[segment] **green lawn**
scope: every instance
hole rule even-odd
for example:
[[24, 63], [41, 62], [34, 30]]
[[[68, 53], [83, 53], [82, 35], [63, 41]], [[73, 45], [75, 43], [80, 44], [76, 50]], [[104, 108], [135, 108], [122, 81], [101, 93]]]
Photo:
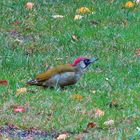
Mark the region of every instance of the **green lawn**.
[[[0, 79], [9, 80], [9, 86], [4, 86], [0, 85], [0, 127], [7, 123], [11, 123], [23, 129], [33, 127], [46, 131], [50, 131], [54, 130], [60, 132], [66, 131], [71, 132], [70, 139], [74, 139], [76, 135], [86, 129], [88, 123], [92, 122], [96, 123], [96, 127], [89, 129], [88, 133], [84, 134], [84, 139], [121, 139], [128, 139], [135, 140], [140, 139], [140, 132], [135, 128], [140, 127], [140, 56], [137, 56], [136, 51], [140, 46], [140, 5], [136, 5], [131, 8], [122, 8], [126, 0], [67, 0], [42, 0], [34, 1], [34, 6], [32, 10], [27, 10], [25, 7], [26, 0], [17, 1], [19, 0], [4, 0], [0, 2], [1, 6], [0, 39]], [[27, 87], [28, 92], [18, 95], [15, 91], [20, 88], [25, 87], [25, 83], [39, 73], [45, 71], [46, 65], [53, 66], [66, 63], [72, 63], [75, 58], [80, 56], [91, 57], [95, 56], [99, 58], [98, 62], [89, 67], [87, 72], [76, 85], [67, 87], [64, 89], [45, 89], [38, 87]], [[83, 18], [79, 20], [74, 20], [76, 10], [83, 6], [87, 7], [94, 13], [83, 14]], [[29, 106], [25, 113], [13, 113], [13, 105]], [[105, 112], [104, 116], [96, 117], [89, 113], [90, 111], [99, 108]], [[114, 125], [109, 126], [105, 126], [104, 122], [111, 119], [114, 120]], [[73, 94], [77, 94], [83, 96], [83, 100], [77, 100], [72, 98]], [[61, 19], [55, 19], [51, 16], [58, 14], [65, 16]], [[78, 36], [78, 41], [72, 40], [72, 35]], [[110, 107], [109, 105], [113, 101], [118, 105]], [[21, 23], [16, 25], [17, 21]], [[33, 94], [30, 90], [35, 91]]]

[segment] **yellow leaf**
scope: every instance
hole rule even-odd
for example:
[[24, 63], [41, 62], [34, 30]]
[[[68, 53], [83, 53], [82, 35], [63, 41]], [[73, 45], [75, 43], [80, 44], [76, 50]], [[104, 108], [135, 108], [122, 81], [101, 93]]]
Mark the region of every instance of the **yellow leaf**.
[[129, 1], [125, 3], [124, 7], [126, 8], [130, 8], [135, 6], [135, 3], [130, 1]]
[[79, 14], [83, 14], [91, 12], [87, 7], [82, 7], [78, 9], [75, 11]]
[[78, 94], [73, 94], [72, 97], [72, 99], [80, 101], [83, 99], [83, 96], [82, 96]]
[[18, 94], [27, 92], [27, 89], [25, 88], [19, 88], [21, 89], [17, 89], [16, 92]]

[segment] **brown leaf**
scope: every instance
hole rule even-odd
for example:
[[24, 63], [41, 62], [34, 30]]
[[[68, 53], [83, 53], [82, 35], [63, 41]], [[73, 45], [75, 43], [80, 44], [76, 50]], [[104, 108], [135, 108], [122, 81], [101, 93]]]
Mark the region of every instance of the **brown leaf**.
[[0, 80], [0, 85], [4, 85], [7, 86], [8, 85], [8, 81], [6, 80]]
[[88, 123], [87, 128], [94, 128], [96, 125], [97, 124], [93, 122], [89, 122], [91, 123]]
[[137, 57], [138, 56], [140, 56], [140, 48], [136, 50]]

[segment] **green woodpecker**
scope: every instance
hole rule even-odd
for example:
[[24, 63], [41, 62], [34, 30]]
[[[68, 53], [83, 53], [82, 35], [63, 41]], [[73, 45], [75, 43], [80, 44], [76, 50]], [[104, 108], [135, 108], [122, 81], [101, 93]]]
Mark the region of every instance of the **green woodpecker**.
[[73, 64], [69, 64], [59, 65], [51, 69], [50, 69], [43, 73], [36, 76], [36, 78], [27, 82], [27, 85], [34, 85], [46, 87], [54, 87], [58, 86], [63, 88], [65, 86], [72, 85], [76, 83], [84, 73], [87, 67], [91, 64], [97, 60], [98, 59], [94, 57], [90, 59], [82, 57], [76, 58]]

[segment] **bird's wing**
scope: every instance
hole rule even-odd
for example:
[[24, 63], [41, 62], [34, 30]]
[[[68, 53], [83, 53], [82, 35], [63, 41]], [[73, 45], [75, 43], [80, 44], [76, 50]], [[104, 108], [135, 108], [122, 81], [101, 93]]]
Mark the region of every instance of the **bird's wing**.
[[59, 65], [51, 69], [50, 69], [43, 73], [36, 76], [36, 80], [39, 82], [48, 80], [50, 78], [56, 74], [58, 74], [66, 72], [74, 72], [75, 71], [75, 67], [71, 66], [70, 64], [67, 64], [63, 65]]

